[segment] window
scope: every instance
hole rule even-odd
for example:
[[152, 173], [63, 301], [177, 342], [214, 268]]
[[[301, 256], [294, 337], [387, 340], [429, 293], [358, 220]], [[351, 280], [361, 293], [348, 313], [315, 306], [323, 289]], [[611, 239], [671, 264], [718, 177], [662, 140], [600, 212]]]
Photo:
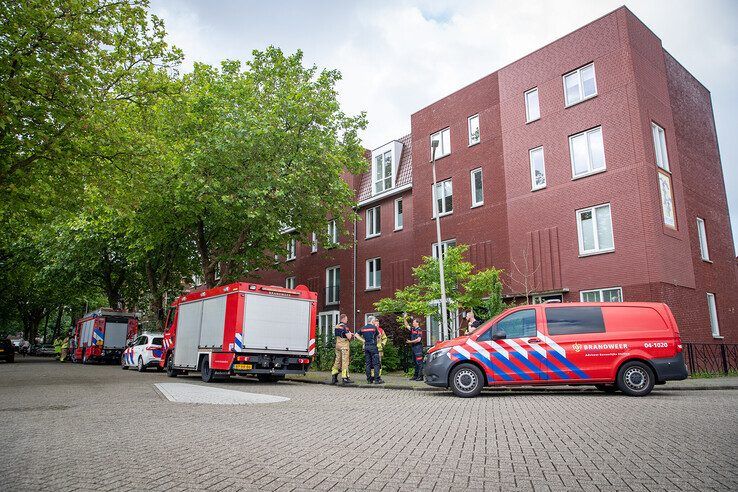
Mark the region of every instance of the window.
[[316, 253], [318, 250], [318, 243], [317, 234], [313, 232], [312, 234], [311, 247], [311, 253]]
[[510, 314], [499, 321], [480, 336], [478, 340], [483, 341], [487, 341], [491, 340], [494, 333], [499, 330], [504, 331], [507, 339], [510, 339], [536, 336], [537, 329], [536, 324], [536, 317], [534, 309], [525, 309]]
[[374, 194], [377, 194], [387, 190], [393, 187], [393, 166], [392, 151], [390, 150], [376, 156], [373, 163], [373, 182]]
[[676, 229], [676, 222], [673, 197], [671, 183], [671, 176], [666, 172], [659, 170], [658, 173], [659, 186], [662, 206], [663, 221], [666, 226]]
[[366, 261], [366, 273], [367, 277], [366, 284], [366, 290], [381, 289], [381, 258], [374, 258]]
[[339, 237], [336, 220], [334, 219], [328, 222], [328, 234], [330, 243], [334, 245], [339, 243]]
[[707, 292], [707, 300], [709, 312], [710, 320], [711, 331], [714, 338], [722, 338], [720, 334], [717, 313], [716, 303], [716, 299], [715, 294]]
[[708, 247], [707, 243], [705, 223], [704, 219], [697, 217], [697, 225], [698, 235], [700, 250], [700, 255], [702, 260], [710, 262]]
[[546, 187], [546, 179], [543, 147], [538, 147], [529, 151], [532, 191], [538, 190]]
[[670, 171], [664, 129], [652, 122], [652, 132], [655, 156], [657, 166], [668, 172]]
[[337, 267], [331, 267], [326, 269], [326, 304], [338, 304], [340, 296], [340, 267], [336, 266]]
[[366, 210], [366, 239], [373, 237], [379, 236], [381, 232], [381, 223], [380, 206], [375, 206], [377, 207], [370, 208]]
[[435, 154], [435, 158], [438, 159], [445, 156], [450, 154], [451, 150], [450, 141], [450, 129], [446, 128], [430, 136], [431, 146], [431, 153], [433, 152], [432, 143], [435, 139], [439, 142]]
[[535, 88], [525, 92], [526, 118], [526, 122], [531, 122], [536, 120], [540, 118], [540, 113], [538, 93], [538, 89]]
[[548, 302], [563, 302], [563, 294], [541, 294], [537, 295], [532, 295], [532, 304], [540, 304]]
[[567, 107], [594, 96], [597, 94], [594, 65], [590, 64], [586, 66], [564, 75], [564, 86], [566, 105]]
[[[451, 240], [441, 241], [441, 252], [444, 257], [447, 251], [449, 247], [456, 247], [456, 239], [449, 239]], [[432, 246], [432, 254], [433, 258], [437, 259], [439, 257], [438, 252], [438, 243], [434, 243]]]
[[296, 278], [297, 277], [293, 276], [291, 277], [287, 277], [285, 281], [285, 287], [289, 289], [294, 289], [296, 285]]
[[163, 337], [154, 337], [151, 342], [152, 345], [163, 345]]
[[577, 211], [577, 219], [580, 255], [605, 252], [614, 250], [614, 245], [611, 216], [610, 203]]
[[403, 216], [403, 201], [401, 198], [395, 200], [394, 205], [394, 211], [395, 223], [394, 230], [399, 230], [403, 229], [404, 225]]
[[598, 289], [582, 291], [580, 293], [580, 302], [623, 302], [622, 288], [618, 287], [612, 288]]
[[469, 147], [480, 142], [480, 135], [479, 116], [478, 114], [468, 118], [469, 143]]
[[323, 336], [327, 342], [328, 337], [333, 335], [333, 329], [339, 322], [339, 318], [340, 314], [339, 311], [325, 311], [319, 313], [318, 318], [318, 334]]
[[482, 168], [471, 171], [471, 185], [472, 207], [483, 205], [484, 201], [483, 191], [483, 187]]
[[288, 261], [296, 259], [296, 240], [297, 239], [294, 238], [290, 239], [287, 246], [287, 250], [286, 261]]
[[601, 126], [593, 129], [571, 136], [569, 138], [573, 178], [585, 176], [606, 169], [602, 132]]
[[601, 308], [597, 307], [575, 307], [545, 308], [546, 319], [549, 335], [566, 335], [590, 333], [605, 333], [605, 327]]
[[442, 216], [451, 213], [453, 210], [452, 196], [453, 192], [452, 187], [452, 182], [450, 179], [436, 184], [434, 196], [434, 218], [437, 213]]

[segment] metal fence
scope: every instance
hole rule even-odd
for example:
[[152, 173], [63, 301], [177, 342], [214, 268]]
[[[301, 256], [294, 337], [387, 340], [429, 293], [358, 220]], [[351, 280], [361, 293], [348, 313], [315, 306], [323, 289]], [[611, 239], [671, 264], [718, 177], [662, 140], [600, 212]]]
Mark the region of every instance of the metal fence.
[[698, 343], [684, 343], [685, 360], [690, 374], [699, 373], [720, 373], [727, 374], [731, 371], [738, 371], [738, 344], [720, 344]]

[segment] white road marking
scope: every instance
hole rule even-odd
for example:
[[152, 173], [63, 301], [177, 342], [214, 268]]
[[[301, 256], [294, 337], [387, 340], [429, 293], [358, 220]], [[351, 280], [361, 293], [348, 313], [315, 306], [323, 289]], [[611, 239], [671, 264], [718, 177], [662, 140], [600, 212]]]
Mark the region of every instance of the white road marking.
[[271, 403], [275, 403], [289, 401], [287, 397], [250, 393], [214, 387], [209, 387], [200, 385], [183, 383], [158, 383], [154, 385], [169, 401], [180, 403], [197, 403], [231, 405], [247, 405]]

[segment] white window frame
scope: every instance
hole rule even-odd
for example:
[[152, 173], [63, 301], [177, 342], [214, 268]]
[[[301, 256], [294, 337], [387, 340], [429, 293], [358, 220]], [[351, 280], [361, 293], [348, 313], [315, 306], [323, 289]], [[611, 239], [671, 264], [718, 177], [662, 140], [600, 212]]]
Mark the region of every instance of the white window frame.
[[368, 239], [382, 235], [381, 234], [381, 205], [378, 206], [367, 208], [365, 212], [366, 230], [366, 239]]
[[[562, 76], [562, 81], [564, 93], [565, 107], [570, 107], [597, 96], [598, 92], [596, 71], [594, 66], [594, 62], [593, 62], [567, 73]], [[592, 67], [594, 84], [594, 93], [585, 97], [583, 93], [584, 90], [581, 76], [581, 72], [590, 66]], [[566, 87], [566, 78], [571, 75], [576, 75], [578, 76], [579, 98], [578, 100], [571, 102], [569, 101]]]
[[[622, 287], [609, 287], [611, 288], [592, 289], [580, 291], [580, 302], [624, 302]], [[620, 301], [603, 301], [605, 291], [615, 291], [617, 289]], [[598, 293], [599, 301], [584, 301], [585, 294], [593, 293], [594, 292]]]
[[[366, 260], [366, 290], [381, 290], [381, 257], [377, 257]], [[373, 275], [370, 271], [370, 269], [373, 265]], [[377, 270], [377, 265], [380, 267]]]
[[[340, 265], [339, 265], [326, 268], [326, 280], [325, 284], [326, 288], [326, 305], [332, 305], [339, 304], [340, 300], [340, 291], [336, 298], [337, 299], [330, 299], [328, 294], [329, 290], [328, 289], [332, 287], [340, 287]], [[337, 274], [335, 276], [336, 281], [337, 279], [337, 284], [330, 284], [329, 282], [332, 276], [330, 272], [335, 271], [337, 270]]]
[[670, 172], [670, 169], [666, 142], [665, 131], [661, 126], [652, 121], [651, 125], [652, 127], [652, 136], [654, 147], [656, 165], [665, 171]]
[[[437, 182], [432, 188], [433, 208], [433, 217], [435, 218], [437, 213], [441, 217], [448, 215], [453, 213], [453, 183], [451, 178], [445, 180]], [[445, 192], [446, 187], [443, 185], [447, 182], [451, 184], [451, 206], [450, 210], [445, 210], [445, 205], [446, 199], [449, 195], [443, 195], [443, 199], [441, 201], [444, 207], [444, 211], [439, 214], [438, 207], [437, 190], [439, 187]]]
[[317, 252], [318, 250], [318, 240], [317, 235], [314, 231], [312, 234], [311, 243], [311, 254]]
[[429, 143], [431, 152], [431, 161], [433, 157], [433, 149], [432, 144], [433, 140], [439, 140], [439, 145], [436, 150], [435, 160], [437, 160], [450, 154], [451, 153], [450, 136], [450, 127], [447, 127], [431, 135]]
[[[572, 180], [582, 178], [594, 174], [606, 171], [606, 161], [604, 147], [604, 135], [602, 131], [602, 126], [598, 126], [570, 136], [569, 137], [569, 146], [572, 175]], [[584, 136], [587, 148], [587, 171], [576, 175], [574, 156], [573, 143], [574, 139], [581, 136]], [[602, 160], [603, 164], [601, 168], [594, 169], [593, 166], [592, 150], [590, 145], [589, 134], [600, 132], [600, 137], [603, 143], [602, 147], [603, 151]]]
[[328, 235], [330, 245], [335, 245], [339, 244], [339, 237], [336, 219], [333, 219], [328, 222]]
[[705, 220], [699, 217], [696, 217], [698, 236], [698, 240], [700, 248], [700, 256], [703, 261], [711, 263], [708, 246], [706, 232], [706, 225]]
[[[540, 119], [540, 103], [538, 87], [534, 87], [524, 93], [524, 97], [526, 113], [526, 124]], [[531, 113], [529, 103], [529, 95], [531, 95], [535, 93], [535, 97], [538, 103], [538, 113], [535, 117], [531, 117]]]
[[[543, 146], [540, 146], [529, 150], [529, 163], [530, 167], [531, 187], [531, 191], [534, 191], [546, 188], [547, 184], [546, 172], [545, 167], [545, 154]], [[538, 151], [542, 152], [541, 153], [543, 168], [542, 167], [543, 175], [543, 183], [537, 186], [536, 181], [533, 156], [533, 154]]]
[[714, 293], [706, 292], [707, 299], [708, 311], [710, 322], [711, 331], [713, 338], [720, 339], [724, 338], [720, 334], [716, 302], [716, 297]]
[[[455, 247], [457, 243], [455, 238], [441, 241], [441, 255], [445, 255], [445, 254], [449, 247]], [[431, 250], [431, 255], [434, 259], [438, 259], [438, 243], [432, 243]]]
[[285, 287], [289, 289], [295, 289], [296, 285], [296, 276], [290, 276], [292, 277], [287, 277], [285, 280]]
[[[393, 150], [388, 150], [375, 156], [372, 162], [372, 189], [373, 195], [378, 195], [395, 187], [395, 177], [393, 161]], [[377, 158], [381, 158], [382, 175], [378, 180], [377, 175], [377, 170], [378, 166], [377, 162]], [[389, 159], [389, 176], [386, 175], [387, 167], [387, 159]], [[389, 186], [385, 185], [387, 179], [391, 180]], [[381, 186], [376, 186], [381, 184]]]
[[[481, 143], [481, 134], [479, 114], [478, 113], [469, 117], [468, 118], [468, 133], [469, 145], [470, 147], [477, 144]], [[472, 122], [476, 119], [476, 138], [472, 129]]]
[[[323, 311], [318, 313], [318, 335], [323, 335], [326, 342], [332, 329], [339, 323], [340, 319], [340, 311], [336, 310], [331, 310], [327, 311]], [[328, 321], [327, 325], [322, 321], [324, 320]]]
[[[612, 222], [612, 208], [610, 202], [601, 204], [576, 210], [576, 217], [578, 237], [579, 253], [580, 256], [587, 256], [611, 252], [615, 250], [615, 245], [614, 232]], [[600, 248], [599, 243], [600, 239], [597, 233], [598, 229], [597, 224], [597, 217], [596, 210], [603, 207], [607, 207], [610, 212], [609, 216], [610, 228], [613, 243], [611, 248]], [[592, 223], [595, 248], [591, 250], [585, 250], [582, 227], [581, 213], [588, 211], [592, 212]]]
[[[671, 174], [659, 169], [657, 173], [657, 178], [658, 182], [662, 213], [663, 224], [667, 227], [672, 229], [677, 230], [677, 221], [673, 188], [673, 184], [671, 178]], [[666, 201], [667, 197], [662, 183], [666, 183], [668, 186], [668, 202]], [[669, 206], [672, 222], [668, 222], [667, 210]]]
[[285, 260], [287, 261], [291, 261], [296, 259], [297, 255], [296, 254], [297, 249], [296, 238], [292, 238], [288, 241], [287, 248], [287, 252]]
[[[397, 231], [404, 229], [404, 204], [402, 198], [394, 199], [394, 230]], [[400, 207], [402, 209], [400, 212]]]
[[[479, 207], [484, 204], [483, 172], [481, 167], [470, 171], [471, 204], [471, 208]], [[481, 186], [481, 197], [477, 197], [475, 178], [475, 174], [479, 174], [480, 178]]]

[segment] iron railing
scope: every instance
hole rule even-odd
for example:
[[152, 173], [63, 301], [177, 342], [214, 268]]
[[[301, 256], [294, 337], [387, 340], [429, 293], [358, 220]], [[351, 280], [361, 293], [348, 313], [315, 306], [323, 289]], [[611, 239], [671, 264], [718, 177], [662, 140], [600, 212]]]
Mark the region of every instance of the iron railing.
[[721, 344], [699, 343], [683, 343], [686, 364], [690, 374], [701, 373], [720, 373], [727, 374], [731, 371], [738, 371], [738, 344]]

